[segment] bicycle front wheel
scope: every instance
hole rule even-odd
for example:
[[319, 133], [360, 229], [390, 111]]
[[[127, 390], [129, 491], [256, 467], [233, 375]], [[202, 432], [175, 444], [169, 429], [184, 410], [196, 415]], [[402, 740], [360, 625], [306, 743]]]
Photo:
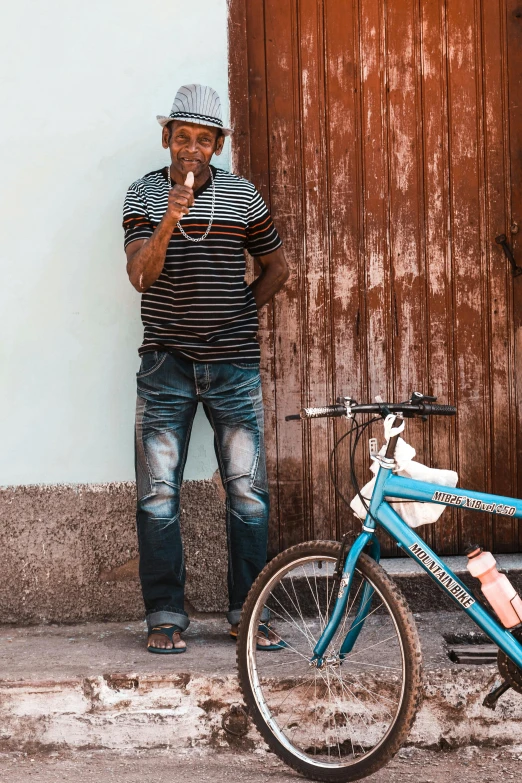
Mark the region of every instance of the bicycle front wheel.
[[[374, 772], [388, 762], [405, 741], [413, 723], [421, 694], [421, 651], [415, 624], [404, 598], [395, 584], [375, 561], [364, 554], [360, 556], [344, 615], [328, 648], [321, 669], [311, 664], [313, 650], [327, 622], [335, 601], [334, 569], [340, 549], [339, 542], [313, 541], [293, 547], [280, 554], [266, 566], [252, 587], [244, 607], [239, 630], [237, 654], [240, 683], [246, 704], [257, 728], [271, 749], [287, 764], [310, 779], [338, 783], [357, 780]], [[261, 650], [256, 642], [264, 608], [269, 609], [271, 627], [284, 644], [274, 651]], [[343, 656], [340, 649], [351, 628], [352, 648]]]

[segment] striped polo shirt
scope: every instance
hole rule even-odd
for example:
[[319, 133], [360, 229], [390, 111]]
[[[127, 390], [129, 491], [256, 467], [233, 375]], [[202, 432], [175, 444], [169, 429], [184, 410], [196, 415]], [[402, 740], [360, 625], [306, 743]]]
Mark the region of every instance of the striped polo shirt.
[[[223, 170], [211, 166], [215, 185], [215, 210], [211, 229], [206, 239], [196, 243], [187, 240], [176, 225], [168, 246], [163, 270], [154, 284], [141, 297], [141, 314], [144, 330], [144, 339], [139, 351], [140, 356], [149, 351], [169, 351], [198, 362], [259, 362], [260, 351], [256, 336], [258, 328], [258, 314], [253, 294], [245, 279], [245, 249], [253, 256], [261, 256], [273, 252], [282, 244], [263, 199], [252, 183]], [[125, 246], [138, 239], [148, 239], [166, 212], [168, 196], [167, 167], [143, 176], [129, 187], [125, 200], [123, 214]], [[196, 239], [206, 232], [211, 215], [212, 187], [210, 176], [206, 183], [194, 193], [195, 201], [189, 212], [180, 222], [185, 232]]]

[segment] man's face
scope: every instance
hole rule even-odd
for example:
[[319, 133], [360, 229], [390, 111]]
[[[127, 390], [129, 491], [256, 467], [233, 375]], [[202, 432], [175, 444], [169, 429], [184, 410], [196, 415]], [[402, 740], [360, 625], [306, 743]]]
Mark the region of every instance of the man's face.
[[170, 123], [163, 129], [162, 140], [163, 147], [170, 150], [173, 167], [185, 177], [189, 171], [193, 171], [195, 179], [203, 172], [208, 165], [213, 154], [220, 155], [224, 142], [224, 138], [221, 134], [218, 138], [219, 129], [175, 120]]

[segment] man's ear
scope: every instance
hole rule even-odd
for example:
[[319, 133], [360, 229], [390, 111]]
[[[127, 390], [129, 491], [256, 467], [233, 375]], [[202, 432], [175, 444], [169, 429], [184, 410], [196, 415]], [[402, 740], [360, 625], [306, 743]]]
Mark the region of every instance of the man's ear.
[[169, 147], [169, 143], [170, 135], [169, 126], [167, 123], [167, 125], [163, 127], [162, 134], [162, 144], [163, 148], [168, 149]]
[[218, 155], [220, 155], [223, 149], [225, 139], [225, 135], [220, 135], [217, 140], [216, 142], [216, 146], [215, 150], [213, 154]]

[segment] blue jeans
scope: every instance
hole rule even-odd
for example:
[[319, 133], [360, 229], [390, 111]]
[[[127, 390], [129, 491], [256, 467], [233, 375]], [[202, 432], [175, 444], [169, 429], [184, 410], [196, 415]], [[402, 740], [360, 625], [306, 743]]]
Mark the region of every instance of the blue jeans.
[[253, 582], [266, 563], [269, 502], [264, 443], [264, 419], [259, 365], [255, 363], [198, 363], [164, 352], [149, 352], [143, 355], [137, 378], [136, 430], [137, 526], [140, 557], [140, 577], [148, 627], [163, 623], [174, 623], [184, 630], [190, 624], [184, 608], [185, 567], [180, 528], [180, 491], [190, 435], [198, 401], [202, 401], [205, 412], [214, 432], [214, 444], [222, 480], [226, 491], [226, 523], [229, 559], [228, 568], [229, 611], [226, 617], [231, 624], [238, 623], [242, 605]]

